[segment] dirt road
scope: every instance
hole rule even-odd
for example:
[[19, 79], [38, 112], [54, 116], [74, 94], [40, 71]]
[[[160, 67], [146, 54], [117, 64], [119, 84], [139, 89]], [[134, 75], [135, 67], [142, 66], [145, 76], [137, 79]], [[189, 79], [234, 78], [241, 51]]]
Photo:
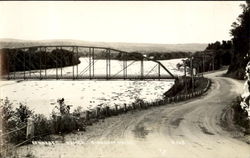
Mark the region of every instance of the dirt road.
[[65, 143], [61, 143], [42, 145], [31, 145], [20, 148], [18, 152], [24, 155], [28, 152], [38, 157], [127, 157], [162, 157], [177, 158], [177, 157], [186, 158], [250, 158], [250, 145], [236, 139], [232, 137], [230, 133], [225, 130], [221, 127], [221, 119], [228, 106], [238, 93], [239, 95], [242, 90], [243, 86], [242, 82], [227, 78], [215, 76], [222, 74], [222, 71], [206, 75], [213, 80], [212, 87], [206, 94], [198, 98], [184, 102], [153, 108], [147, 110], [132, 112], [118, 116], [109, 118], [90, 127], [88, 127], [86, 132], [72, 134], [65, 136]]

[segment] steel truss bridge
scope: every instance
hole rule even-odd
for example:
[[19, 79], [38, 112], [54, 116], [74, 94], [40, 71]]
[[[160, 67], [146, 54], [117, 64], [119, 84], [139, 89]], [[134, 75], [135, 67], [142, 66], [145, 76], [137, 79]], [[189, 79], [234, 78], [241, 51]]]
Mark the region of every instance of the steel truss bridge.
[[[64, 79], [77, 80], [90, 79], [110, 80], [114, 79], [135, 80], [149, 80], [172, 79], [178, 78], [172, 74], [161, 62], [147, 57], [142, 55], [140, 60], [129, 60], [126, 58], [132, 52], [128, 52], [111, 48], [104, 47], [82, 46], [64, 45], [59, 46], [37, 46], [8, 49], [12, 51], [4, 51], [7, 57], [5, 58], [7, 63], [6, 70], [7, 73], [3, 76], [4, 79], [13, 80], [35, 80], [58, 79]], [[65, 73], [64, 70], [65, 68], [60, 60], [60, 57], [62, 60], [62, 55], [60, 52], [52, 53], [54, 55], [52, 57], [56, 62], [53, 68], [48, 68], [47, 55], [50, 51], [50, 57], [51, 55], [51, 50], [67, 50], [73, 54], [77, 59], [84, 55], [85, 61], [87, 61], [86, 67], [80, 68], [78, 64], [73, 65], [69, 66], [67, 70], [71, 69], [70, 72]], [[111, 55], [118, 52], [122, 56], [126, 57], [118, 62], [122, 63], [120, 71], [119, 69], [114, 75], [112, 71], [115, 65], [112, 64], [113, 62]], [[103, 67], [104, 72], [103, 74], [97, 73], [95, 68], [97, 60], [105, 60]], [[37, 53], [40, 58], [37, 64], [39, 64], [38, 69], [34, 68], [32, 60], [30, 56], [35, 55]], [[139, 68], [139, 73], [135, 74], [133, 72], [129, 72], [129, 67], [135, 63], [136, 61], [138, 70]], [[147, 61], [154, 62], [154, 65], [148, 69], [146, 74], [145, 68]], [[16, 71], [15, 68], [16, 62], [22, 63], [19, 67], [26, 71]], [[101, 59], [97, 57], [101, 52], [106, 57]], [[150, 75], [153, 70], [157, 74]], [[22, 55], [18, 54], [19, 51], [23, 51]], [[41, 59], [43, 55], [44, 59]]]

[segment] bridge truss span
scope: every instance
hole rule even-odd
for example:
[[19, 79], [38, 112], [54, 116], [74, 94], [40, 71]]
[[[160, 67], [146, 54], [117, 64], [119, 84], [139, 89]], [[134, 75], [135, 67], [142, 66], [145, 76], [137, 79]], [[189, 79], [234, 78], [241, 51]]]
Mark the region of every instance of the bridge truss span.
[[17, 48], [10, 48], [2, 49], [0, 53], [4, 54], [5, 72], [2, 78], [10, 80], [18, 80], [23, 79], [36, 80], [57, 79], [84, 80], [82, 79], [109, 80], [117, 79], [132, 80], [148, 80], [173, 79], [177, 78], [159, 61], [155, 60], [136, 52], [128, 52], [112, 48], [102, 47], [86, 46], [64, 45], [59, 45], [55, 46], [37, 46]]

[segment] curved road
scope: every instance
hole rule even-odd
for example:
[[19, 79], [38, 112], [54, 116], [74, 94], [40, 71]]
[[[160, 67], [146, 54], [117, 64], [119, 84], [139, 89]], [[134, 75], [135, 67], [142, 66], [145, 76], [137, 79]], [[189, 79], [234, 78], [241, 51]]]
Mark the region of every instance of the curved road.
[[237, 139], [232, 137], [232, 133], [225, 130], [222, 126], [221, 122], [225, 119], [231, 127], [230, 116], [224, 113], [229, 110], [228, 106], [234, 97], [242, 92], [243, 83], [229, 78], [219, 77], [215, 77], [224, 73], [221, 71], [206, 75], [212, 79], [212, 85], [210, 90], [204, 95], [196, 99], [164, 106], [152, 108], [148, 110], [133, 112], [118, 116], [105, 119], [104, 122], [100, 122], [88, 128], [86, 132], [72, 134], [65, 136], [66, 143], [63, 144], [59, 143], [52, 145], [35, 145], [19, 148], [20, 153], [34, 152], [32, 153], [39, 157], [127, 157], [164, 157], [175, 158], [179, 157], [186, 158], [250, 158], [250, 145]]

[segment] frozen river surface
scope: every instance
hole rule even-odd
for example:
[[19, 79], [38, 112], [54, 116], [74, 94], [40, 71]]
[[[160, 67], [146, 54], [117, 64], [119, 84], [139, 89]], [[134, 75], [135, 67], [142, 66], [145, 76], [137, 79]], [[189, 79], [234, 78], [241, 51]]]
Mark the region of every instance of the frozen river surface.
[[[1, 99], [8, 97], [15, 107], [20, 103], [24, 103], [37, 113], [49, 116], [52, 110], [57, 103], [57, 99], [64, 98], [67, 105], [73, 105], [71, 111], [80, 105], [84, 109], [91, 109], [98, 105], [114, 106], [116, 104], [121, 105], [125, 103], [130, 104], [138, 98], [150, 102], [162, 98], [164, 92], [168, 91], [174, 84], [174, 80], [161, 80], [159, 81], [155, 80], [139, 81], [117, 80], [108, 81], [92, 80], [77, 80], [73, 81], [65, 80], [51, 80], [31, 81], [27, 80], [22, 82], [12, 81], [0, 81], [0, 95]], [[181, 59], [175, 59], [173, 60], [166, 60], [161, 62], [174, 74], [177, 75], [182, 75], [183, 71], [177, 69], [176, 64], [181, 62]], [[118, 66], [123, 64], [118, 61], [111, 61], [117, 64], [112, 66], [115, 75], [118, 71], [122, 67]], [[78, 66], [80, 72], [86, 65], [85, 58], [80, 58], [81, 62]], [[137, 73], [138, 62], [131, 66], [128, 73], [131, 72]], [[72, 67], [63, 68], [63, 73], [71, 75]], [[105, 67], [96, 65], [96, 71], [102, 72], [103, 68], [105, 72]], [[147, 61], [146, 66], [150, 67], [150, 64], [153, 68], [153, 62]], [[54, 69], [50, 69], [47, 73], [54, 73]], [[105, 61], [97, 61], [105, 65]], [[145, 74], [149, 72], [149, 69], [145, 69]], [[157, 72], [151, 71], [152, 73]]]

